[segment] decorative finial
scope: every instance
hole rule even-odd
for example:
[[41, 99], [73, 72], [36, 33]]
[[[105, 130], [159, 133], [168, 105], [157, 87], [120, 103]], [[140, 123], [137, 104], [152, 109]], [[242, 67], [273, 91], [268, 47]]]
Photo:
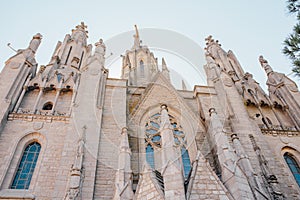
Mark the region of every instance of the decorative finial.
[[88, 33], [87, 29], [86, 31], [87, 25], [84, 24], [84, 22], [81, 22], [81, 24], [76, 26], [76, 28], [75, 26], [76, 30], [72, 29], [72, 32], [77, 31], [81, 31], [85, 33], [87, 38], [89, 36], [87, 35]]
[[208, 46], [212, 44], [216, 44], [220, 46], [221, 46], [221, 43], [220, 45], [218, 40], [214, 41], [214, 40], [210, 34], [206, 39], [205, 37], [206, 45]]
[[164, 58], [162, 58], [162, 71], [170, 71], [168, 69]]

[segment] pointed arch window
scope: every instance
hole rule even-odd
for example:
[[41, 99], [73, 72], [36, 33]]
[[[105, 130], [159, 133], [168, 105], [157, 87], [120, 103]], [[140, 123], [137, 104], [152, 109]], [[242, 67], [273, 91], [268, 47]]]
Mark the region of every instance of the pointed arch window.
[[[154, 169], [154, 148], [156, 149], [160, 149], [161, 147], [161, 136], [159, 131], [160, 127], [160, 115], [161, 114], [157, 113], [153, 115], [152, 115], [149, 119], [145, 126], [145, 137], [146, 155], [146, 159], [150, 166]], [[186, 141], [184, 132], [181, 126], [176, 120], [173, 116], [169, 115], [170, 122], [172, 126], [175, 146], [180, 151], [177, 153], [181, 152], [181, 157], [183, 169], [185, 178], [188, 178], [188, 176], [191, 170], [191, 165], [190, 158], [188, 152], [186, 148], [187, 143]]]
[[141, 59], [140, 64], [140, 76], [143, 77], [144, 77], [144, 63]]
[[284, 156], [284, 158], [292, 173], [299, 187], [300, 187], [300, 169], [298, 164], [293, 155], [289, 153], [285, 153]]
[[33, 142], [26, 146], [26, 147], [23, 153], [21, 160], [14, 178], [12, 184], [10, 188], [13, 189], [28, 189], [30, 184], [31, 179], [34, 171], [39, 154], [41, 149], [41, 145], [37, 142]]
[[191, 170], [191, 165], [189, 156], [188, 152], [185, 147], [182, 147], [181, 150], [181, 154], [183, 166], [184, 172], [184, 177], [187, 178]]
[[283, 156], [292, 173], [293, 174], [296, 181], [299, 187], [300, 187], [300, 169], [298, 164], [293, 155], [289, 153], [285, 153]]

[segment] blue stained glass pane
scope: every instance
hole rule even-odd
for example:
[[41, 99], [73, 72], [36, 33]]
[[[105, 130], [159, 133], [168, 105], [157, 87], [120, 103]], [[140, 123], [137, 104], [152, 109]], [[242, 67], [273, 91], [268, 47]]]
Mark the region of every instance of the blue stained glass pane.
[[20, 175], [20, 179], [27, 179], [28, 175], [28, 173], [23, 173]]
[[152, 145], [147, 145], [146, 150], [146, 160], [150, 166], [150, 167], [154, 169], [154, 151], [152, 147], [150, 146]]
[[29, 161], [32, 162], [34, 158], [35, 154], [34, 156], [34, 153], [28, 153], [27, 158], [28, 163]]
[[15, 176], [12, 184], [10, 188], [13, 189], [28, 189], [30, 184], [30, 183], [34, 170], [39, 154], [41, 147], [40, 143], [34, 142], [33, 142], [26, 147], [24, 151], [19, 165]]
[[152, 126], [158, 129], [160, 128], [159, 124], [151, 121], [152, 122], [150, 122]]
[[187, 177], [189, 174], [191, 169], [191, 165], [189, 156], [188, 151], [184, 148], [181, 149], [182, 155], [182, 159], [184, 171], [184, 175], [187, 179]]
[[152, 138], [153, 143], [154, 142], [156, 142], [160, 141], [161, 137], [162, 136], [157, 136], [159, 135], [155, 136]]
[[299, 187], [300, 187], [300, 169], [298, 163], [296, 161], [290, 154], [286, 153], [285, 155], [284, 153], [284, 157], [286, 161], [286, 162], [288, 165], [290, 169], [293, 174], [296, 181]]
[[36, 145], [32, 145], [31, 147], [30, 145], [29, 152], [36, 152], [37, 148]]

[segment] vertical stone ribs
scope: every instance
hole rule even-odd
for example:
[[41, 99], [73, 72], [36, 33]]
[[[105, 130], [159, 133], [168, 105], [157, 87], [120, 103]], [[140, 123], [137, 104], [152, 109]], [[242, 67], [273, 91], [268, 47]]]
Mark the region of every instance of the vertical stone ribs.
[[267, 183], [266, 186], [266, 188], [268, 192], [271, 199], [284, 199], [282, 192], [280, 190], [278, 183], [277, 177], [271, 171], [268, 165], [268, 161], [267, 161], [262, 153], [260, 148], [257, 144], [253, 135], [250, 134], [249, 137], [253, 146], [255, 152], [258, 158], [259, 163], [262, 173], [262, 178], [263, 178], [265, 183]]

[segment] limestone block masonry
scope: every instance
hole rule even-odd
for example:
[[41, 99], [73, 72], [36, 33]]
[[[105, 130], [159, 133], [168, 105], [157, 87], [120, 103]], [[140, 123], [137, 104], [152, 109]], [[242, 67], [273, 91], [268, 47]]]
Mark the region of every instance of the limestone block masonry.
[[24, 199], [28, 200], [69, 199], [113, 199], [117, 200], [174, 199], [256, 200], [275, 199], [300, 199], [300, 95], [297, 84], [283, 74], [275, 71], [264, 57], [258, 55], [258, 63], [266, 73], [267, 78], [268, 94], [264, 91], [249, 72], [245, 72], [233, 52], [222, 49], [220, 44], [210, 36], [206, 38], [205, 56], [206, 60], [204, 67], [207, 77], [207, 85], [195, 85], [193, 90], [188, 90], [184, 83], [182, 90], [177, 90], [172, 84], [172, 76], [164, 58], [160, 66], [157, 59], [147, 46], [141, 43], [141, 36], [136, 25], [133, 45], [122, 55], [121, 78], [110, 78], [105, 62], [106, 47], [102, 38], [94, 44], [88, 44], [87, 26], [82, 22], [66, 36], [62, 42], [58, 42], [48, 64], [39, 66], [35, 58], [43, 36], [39, 33], [34, 35], [27, 48], [19, 50], [6, 61], [0, 77], [0, 199]]

